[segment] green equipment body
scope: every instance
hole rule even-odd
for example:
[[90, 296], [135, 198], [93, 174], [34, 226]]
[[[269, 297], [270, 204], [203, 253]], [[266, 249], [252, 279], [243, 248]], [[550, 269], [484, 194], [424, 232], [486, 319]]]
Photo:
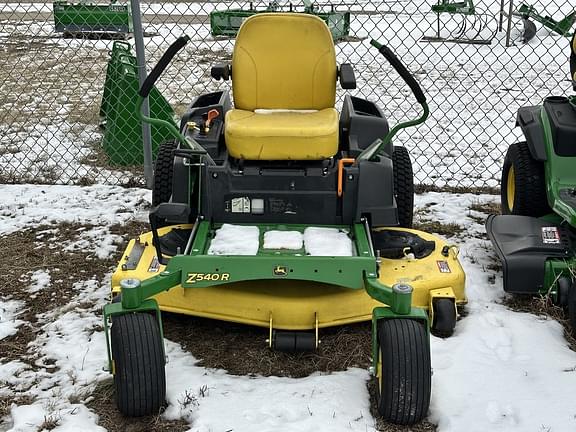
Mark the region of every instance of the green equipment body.
[[[222, 36], [234, 38], [245, 19], [251, 16], [259, 13], [282, 12], [281, 6], [274, 2], [264, 9], [256, 9], [251, 2], [249, 9], [243, 9], [215, 10], [210, 13], [210, 23], [211, 33], [213, 37]], [[304, 13], [317, 16], [325, 22], [331, 33], [334, 41], [338, 41], [345, 38], [349, 35], [350, 25], [350, 12], [344, 12], [336, 11], [334, 7], [330, 7], [328, 11], [320, 11], [317, 6], [306, 0], [305, 2]], [[290, 12], [295, 11], [291, 3], [288, 10]]]
[[[108, 63], [100, 110], [101, 124], [105, 129], [102, 145], [105, 152], [108, 156], [111, 164], [117, 166], [125, 166], [143, 164], [142, 131], [142, 124], [136, 110], [139, 85], [136, 57], [131, 54], [131, 48], [129, 43], [115, 40]], [[159, 91], [154, 86], [149, 97], [150, 111], [153, 116], [174, 124], [174, 110]], [[171, 134], [163, 128], [159, 128], [152, 126], [151, 132], [153, 157], [156, 157], [159, 145], [170, 138]]]
[[53, 1], [53, 8], [55, 31], [67, 34], [98, 33], [106, 33], [129, 34], [133, 32], [133, 26], [130, 5], [113, 2], [107, 5], [87, 3], [82, 2], [78, 3], [70, 3], [66, 1]]
[[[550, 297], [555, 304], [567, 309], [572, 326], [576, 330], [576, 286], [575, 281], [576, 247], [576, 171], [576, 97], [553, 96], [545, 99], [541, 106], [522, 107], [518, 112], [517, 124], [522, 130], [525, 140], [511, 145], [506, 154], [502, 171], [501, 192], [502, 215], [490, 215], [486, 223], [487, 232], [503, 265], [504, 290], [511, 293]], [[576, 49], [573, 38], [571, 55], [574, 56]], [[574, 64], [570, 73], [574, 75]]]

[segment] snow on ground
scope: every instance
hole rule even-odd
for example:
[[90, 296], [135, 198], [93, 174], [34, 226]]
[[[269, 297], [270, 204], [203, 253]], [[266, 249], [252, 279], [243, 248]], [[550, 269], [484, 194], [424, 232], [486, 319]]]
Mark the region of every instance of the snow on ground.
[[[501, 275], [493, 270], [494, 254], [488, 241], [483, 237], [482, 214], [471, 207], [497, 202], [497, 197], [489, 195], [428, 193], [415, 197], [419, 223], [430, 221], [458, 224], [465, 231], [452, 241], [460, 247], [460, 257], [467, 275], [468, 314], [459, 321], [454, 335], [447, 339], [432, 337], [433, 392], [429, 420], [438, 425], [438, 432], [467, 431], [519, 432], [534, 431], [568, 431], [576, 429], [576, 411], [572, 402], [576, 379], [576, 354], [568, 348], [559, 323], [545, 317], [511, 311], [501, 303], [503, 297]], [[225, 371], [200, 367], [193, 355], [171, 341], [166, 341], [167, 355], [168, 407], [164, 415], [168, 419], [184, 418], [189, 422], [191, 431], [204, 432], [220, 430], [249, 431], [373, 431], [375, 422], [370, 413], [366, 370], [356, 369], [330, 374], [315, 374], [306, 378], [254, 377], [230, 376]], [[0, 430], [33, 431], [48, 418], [57, 420], [55, 431], [101, 431], [95, 414], [85, 406], [96, 383], [107, 378], [105, 344], [99, 309], [107, 301], [109, 280], [88, 280], [75, 282], [74, 297], [69, 304], [40, 316], [41, 331], [30, 347], [41, 356], [36, 369], [18, 360], [0, 363], [0, 396], [15, 388], [37, 398], [31, 403], [14, 404]], [[88, 187], [3, 186], [4, 209], [16, 209], [19, 217], [10, 217], [10, 211], [4, 210], [1, 217], [2, 235], [58, 217], [55, 222], [87, 220], [105, 227], [118, 221], [126, 222], [132, 217], [141, 218], [145, 208], [141, 202], [132, 213], [126, 214], [129, 204], [150, 198], [147, 191], [100, 186]], [[19, 305], [2, 301], [1, 310], [7, 310], [0, 322], [0, 334], [5, 331], [4, 322], [17, 316]], [[33, 205], [25, 206], [23, 196], [35, 198]], [[10, 332], [18, 331], [14, 322]]]
[[40, 224], [55, 224], [63, 222], [69, 222], [97, 224], [105, 224], [122, 223], [135, 217], [135, 210], [150, 197], [150, 192], [146, 190], [96, 185], [88, 187], [68, 186], [0, 185], [0, 196], [5, 197], [0, 203], [0, 234], [7, 234], [23, 228]]
[[18, 301], [14, 300], [10, 300], [0, 299], [0, 340], [4, 339], [5, 337], [10, 336], [16, 333], [18, 326], [24, 322], [16, 318], [23, 306], [23, 302]]
[[48, 287], [50, 284], [51, 279], [49, 271], [40, 269], [35, 271], [30, 275], [30, 279], [32, 283], [27, 289], [29, 293], [33, 294]]

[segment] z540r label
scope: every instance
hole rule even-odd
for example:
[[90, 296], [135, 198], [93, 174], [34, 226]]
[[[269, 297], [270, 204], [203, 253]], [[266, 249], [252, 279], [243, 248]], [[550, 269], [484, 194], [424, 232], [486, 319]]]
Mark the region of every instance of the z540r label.
[[193, 284], [200, 281], [229, 281], [230, 273], [188, 273], [187, 275], [186, 284]]

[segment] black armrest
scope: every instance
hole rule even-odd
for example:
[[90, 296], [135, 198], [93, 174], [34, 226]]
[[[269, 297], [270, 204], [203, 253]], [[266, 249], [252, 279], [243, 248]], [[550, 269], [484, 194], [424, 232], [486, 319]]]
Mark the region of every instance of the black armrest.
[[346, 63], [341, 65], [338, 72], [340, 84], [343, 89], [356, 89], [356, 81], [354, 72], [352, 66]]
[[222, 80], [226, 81], [230, 79], [232, 73], [231, 69], [231, 66], [227, 64], [217, 64], [211, 67], [211, 77], [217, 80], [224, 79]]

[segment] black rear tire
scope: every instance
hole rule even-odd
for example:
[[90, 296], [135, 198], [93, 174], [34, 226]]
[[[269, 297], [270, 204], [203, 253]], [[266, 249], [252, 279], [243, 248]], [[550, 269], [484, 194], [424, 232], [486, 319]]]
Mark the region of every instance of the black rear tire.
[[538, 217], [542, 216], [550, 212], [546, 192], [545, 176], [543, 163], [532, 158], [529, 148], [526, 142], [521, 142], [510, 145], [505, 157], [502, 171], [501, 188], [501, 198], [502, 214], [508, 214]]
[[111, 345], [114, 364], [114, 380], [118, 410], [125, 416], [134, 417], [157, 414], [165, 403], [166, 388], [164, 352], [159, 327], [155, 316], [147, 313], [131, 313], [114, 317], [111, 329]]
[[400, 227], [411, 228], [413, 223], [414, 193], [413, 172], [411, 160], [408, 151], [405, 147], [395, 146], [393, 150], [392, 159], [393, 163], [394, 195], [396, 199], [399, 223]]
[[172, 184], [174, 157], [173, 152], [177, 147], [177, 143], [174, 141], [166, 141], [159, 146], [158, 153], [154, 168], [152, 196], [152, 205], [156, 206], [162, 203], [169, 202], [172, 194]]
[[378, 322], [378, 339], [379, 371], [380, 375], [377, 384], [377, 406], [379, 414], [387, 421], [398, 424], [409, 425], [419, 422], [426, 416], [430, 403], [431, 381], [430, 343], [425, 323], [409, 319], [385, 319]]
[[452, 335], [456, 326], [457, 316], [454, 300], [447, 298], [438, 298], [433, 300], [433, 319], [431, 328], [431, 332], [436, 336], [446, 338]]

